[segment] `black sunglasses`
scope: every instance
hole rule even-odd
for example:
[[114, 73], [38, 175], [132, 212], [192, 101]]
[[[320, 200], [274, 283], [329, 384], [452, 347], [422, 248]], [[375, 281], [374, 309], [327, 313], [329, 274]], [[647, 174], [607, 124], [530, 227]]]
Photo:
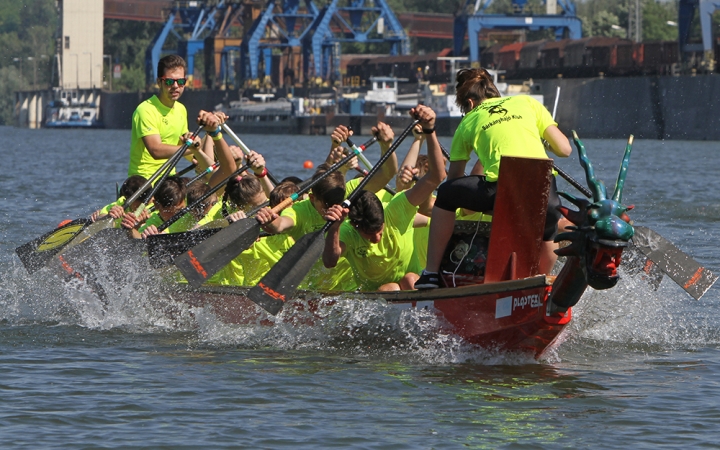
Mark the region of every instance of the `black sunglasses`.
[[187, 79], [185, 78], [174, 79], [172, 78], [161, 77], [160, 80], [165, 83], [166, 86], [171, 87], [176, 81], [178, 85], [179, 86], [185, 86]]

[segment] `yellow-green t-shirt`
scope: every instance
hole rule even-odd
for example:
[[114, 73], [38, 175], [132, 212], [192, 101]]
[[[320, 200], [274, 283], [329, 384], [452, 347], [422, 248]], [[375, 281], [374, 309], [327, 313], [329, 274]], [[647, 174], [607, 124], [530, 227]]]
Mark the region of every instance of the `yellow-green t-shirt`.
[[[392, 194], [383, 188], [382, 187], [379, 191], [375, 192], [376, 195], [380, 200], [384, 208], [388, 204], [393, 197], [393, 194]], [[354, 178], [346, 183], [346, 194], [345, 198], [348, 198], [350, 195], [358, 186], [363, 179], [364, 178]]]
[[[175, 233], [187, 231], [195, 225], [195, 218], [189, 213], [187, 213], [171, 225], [164, 231], [168, 233]], [[150, 216], [138, 230], [141, 233], [152, 224], [158, 227], [165, 222], [156, 210]]]
[[132, 127], [130, 157], [128, 176], [140, 175], [148, 179], [165, 163], [166, 159], [154, 159], [144, 145], [142, 138], [151, 135], [160, 135], [162, 143], [172, 145], [178, 145], [180, 136], [188, 132], [187, 119], [187, 112], [185, 106], [176, 101], [171, 109], [161, 103], [157, 96], [154, 95], [150, 98], [142, 102], [136, 109], [132, 117]]
[[[334, 290], [351, 291], [355, 290], [356, 285], [351, 268], [345, 258], [340, 258], [336, 267], [329, 269], [324, 267], [321, 258], [316, 262], [299, 287], [303, 289], [316, 290]], [[294, 222], [294, 226], [286, 232], [296, 241], [308, 234], [319, 230], [327, 223], [317, 211], [309, 199], [305, 199], [295, 203], [290, 207], [282, 211], [281, 216], [291, 218]]]
[[244, 251], [208, 280], [207, 284], [213, 284], [243, 286], [255, 286], [269, 270], [294, 244], [294, 240], [286, 235], [279, 234], [260, 238], [249, 248]]
[[486, 179], [491, 182], [497, 181], [501, 156], [512, 156], [538, 158], [548, 158], [540, 138], [549, 125], [557, 125], [548, 111], [541, 103], [527, 95], [510, 96], [485, 100], [462, 119], [453, 138], [450, 155], [450, 161], [466, 161], [470, 159], [470, 153], [475, 151], [484, 168]]
[[215, 205], [212, 206], [208, 212], [197, 224], [198, 227], [205, 225], [215, 220], [223, 218], [222, 211], [222, 202], [218, 201]]
[[395, 196], [384, 210], [385, 218], [385, 225], [381, 240], [378, 244], [373, 244], [363, 238], [353, 226], [348, 222], [343, 223], [340, 228], [340, 239], [346, 246], [345, 255], [354, 272], [361, 291], [373, 291], [378, 289], [381, 285], [392, 282], [398, 282], [409, 272], [419, 272], [420, 268], [417, 259], [413, 257], [413, 223], [418, 207], [410, 204], [404, 192]]

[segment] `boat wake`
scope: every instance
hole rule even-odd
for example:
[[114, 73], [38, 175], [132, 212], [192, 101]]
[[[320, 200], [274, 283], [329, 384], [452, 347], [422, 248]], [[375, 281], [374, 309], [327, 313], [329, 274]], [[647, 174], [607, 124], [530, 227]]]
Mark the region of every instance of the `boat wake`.
[[[125, 266], [119, 283], [116, 267], [97, 267], [97, 277], [106, 294], [103, 300], [86, 284], [78, 280], [62, 281], [57, 273], [45, 268], [30, 277], [20, 264], [11, 264], [0, 287], [0, 321], [12, 325], [35, 323], [74, 325], [97, 330], [117, 329], [133, 333], [194, 332], [199, 347], [228, 348], [268, 348], [299, 351], [320, 351], [344, 356], [380, 359], [397, 359], [428, 364], [476, 363], [486, 365], [535, 363], [529, 355], [482, 349], [468, 344], [452, 332], [433, 311], [426, 309], [399, 309], [379, 301], [361, 301], [338, 297], [320, 318], [308, 312], [303, 314], [289, 308], [275, 317], [262, 313], [257, 324], [229, 325], [220, 320], [210, 308], [191, 306], [162, 291], [162, 278], [142, 264]], [[717, 295], [713, 289], [700, 301], [693, 300], [671, 281], [663, 281], [656, 291], [640, 274], [623, 274], [616, 289], [605, 291], [588, 290], [573, 311], [573, 320], [542, 359], [550, 363], [571, 359], [624, 352], [652, 352], [720, 345], [720, 324], [715, 313]]]
[[603, 355], [632, 352], [645, 353], [685, 349], [690, 350], [708, 346], [720, 346], [720, 326], [717, 289], [712, 289], [699, 301], [693, 299], [671, 280], [665, 278], [654, 290], [653, 281], [640, 274], [627, 274], [621, 269], [621, 280], [613, 290], [597, 291], [589, 288], [573, 311], [573, 319], [558, 339], [558, 344], [545, 353], [546, 360], [552, 362], [574, 354], [581, 354], [589, 358], [592, 354]]

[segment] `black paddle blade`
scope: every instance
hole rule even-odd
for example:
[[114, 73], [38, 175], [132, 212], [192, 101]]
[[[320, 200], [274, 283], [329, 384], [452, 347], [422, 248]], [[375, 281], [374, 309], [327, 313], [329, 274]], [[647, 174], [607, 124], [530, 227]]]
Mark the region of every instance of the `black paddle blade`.
[[180, 271], [192, 287], [197, 288], [254, 243], [259, 238], [260, 224], [253, 217], [234, 222], [230, 225], [174, 259], [173, 263]]
[[714, 284], [718, 277], [700, 264], [669, 241], [651, 229], [639, 226], [634, 226], [635, 232], [633, 239], [634, 246], [645, 255], [681, 287], [695, 299], [700, 299], [709, 288]]
[[325, 241], [324, 230], [320, 230], [313, 233], [307, 234], [294, 244], [290, 249], [268, 272], [257, 285], [248, 292], [248, 297], [271, 314], [276, 315], [282, 308], [286, 301], [293, 297], [299, 285], [323, 253]]
[[49, 232], [15, 249], [15, 251], [29, 274], [32, 274], [43, 267], [61, 250], [80, 233], [83, 229], [93, 222], [88, 219], [81, 218], [73, 221], [63, 226]]
[[154, 268], [161, 268], [169, 265], [173, 263], [174, 258], [186, 252], [205, 240], [217, 233], [222, 228], [216, 228], [212, 229], [201, 229], [177, 233], [163, 233], [149, 236], [146, 241], [150, 265]]

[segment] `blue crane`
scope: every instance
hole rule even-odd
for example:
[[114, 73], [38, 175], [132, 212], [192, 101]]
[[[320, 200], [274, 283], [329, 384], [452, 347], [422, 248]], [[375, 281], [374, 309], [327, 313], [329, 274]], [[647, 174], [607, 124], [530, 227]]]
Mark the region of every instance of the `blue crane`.
[[264, 60], [264, 74], [268, 76], [271, 74], [271, 52], [273, 48], [301, 47], [303, 39], [310, 30], [312, 24], [320, 12], [311, 0], [303, 0], [304, 6], [302, 9], [300, 0], [269, 0], [265, 8], [253, 23], [241, 46], [241, 77], [245, 79], [257, 79], [259, 75], [259, 67], [261, 60]]
[[[720, 0], [680, 0], [678, 12], [678, 42], [681, 53], [690, 52], [702, 49], [707, 70], [711, 71], [714, 70], [714, 62], [712, 40], [712, 14], [718, 9], [720, 9]], [[702, 42], [702, 47], [688, 43], [692, 23], [696, 9], [699, 9], [699, 17], [701, 26]]]
[[409, 40], [401, 24], [385, 0], [366, 1], [362, 0], [351, 0], [344, 2], [348, 6], [341, 6], [341, 0], [332, 0], [321, 10], [313, 26], [313, 33], [307, 37], [303, 48], [305, 56], [303, 60], [305, 73], [308, 73], [309, 63], [308, 55], [312, 52], [314, 59], [314, 70], [316, 75], [324, 79], [338, 79], [340, 75], [339, 60], [339, 44], [344, 42], [365, 43], [390, 43], [390, 55], [406, 55], [410, 53]]
[[[218, 19], [222, 17], [228, 5], [225, 0], [219, 0], [213, 4], [199, 1], [176, 2], [171, 9], [165, 25], [152, 41], [146, 52], [146, 79], [149, 84], [153, 84], [157, 77], [157, 64], [164, 53], [174, 53], [180, 55], [186, 60], [188, 67], [187, 75], [191, 78], [194, 72], [194, 60], [196, 53], [204, 49], [204, 38], [212, 36], [218, 26]], [[171, 32], [178, 39], [178, 47], [171, 49], [164, 48]], [[176, 23], [177, 18], [181, 19]]]
[[456, 16], [454, 26], [454, 54], [459, 57], [462, 53], [467, 32], [471, 63], [479, 63], [480, 52], [479, 45], [479, 35], [482, 28], [500, 29], [527, 29], [531, 30], [554, 29], [556, 38], [561, 39], [566, 36], [572, 39], [580, 39], [582, 35], [582, 22], [576, 15], [574, 4], [569, 0], [557, 0], [557, 5], [562, 9], [562, 14], [531, 15], [525, 13], [526, 0], [512, 0], [513, 14], [486, 14], [487, 8], [492, 4], [492, 0], [467, 0], [460, 14]]

